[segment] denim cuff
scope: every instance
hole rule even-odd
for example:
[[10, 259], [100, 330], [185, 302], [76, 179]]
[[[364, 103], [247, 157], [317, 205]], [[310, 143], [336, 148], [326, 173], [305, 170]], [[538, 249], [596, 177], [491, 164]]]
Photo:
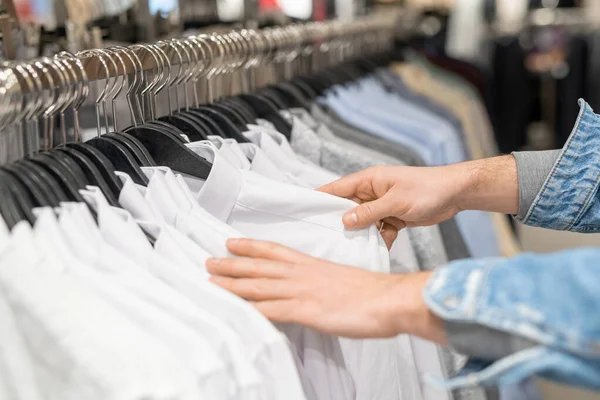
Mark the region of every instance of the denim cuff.
[[581, 109], [576, 123], [572, 133], [530, 208], [522, 220], [524, 224], [557, 230], [564, 230], [580, 232], [600, 232], [600, 202], [594, 201], [600, 179], [600, 118], [585, 101], [579, 100]]
[[519, 194], [519, 211], [515, 218], [518, 221], [523, 221], [535, 199], [540, 192], [548, 176], [560, 154], [560, 150], [549, 150], [547, 151], [535, 151], [513, 152], [516, 163], [518, 176]]

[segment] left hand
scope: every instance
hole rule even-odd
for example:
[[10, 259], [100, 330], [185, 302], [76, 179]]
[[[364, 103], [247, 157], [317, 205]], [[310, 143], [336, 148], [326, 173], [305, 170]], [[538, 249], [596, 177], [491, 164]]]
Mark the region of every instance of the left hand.
[[431, 273], [423, 273], [408, 275], [391, 275], [367, 271], [315, 258], [274, 243], [247, 239], [236, 239], [227, 241], [228, 250], [241, 258], [208, 259], [207, 264], [208, 271], [213, 275], [212, 282], [249, 301], [271, 321], [300, 324], [333, 335], [358, 338], [374, 338], [393, 337], [400, 333], [412, 333], [441, 343], [445, 342], [443, 323], [428, 310], [422, 299], [422, 291]]

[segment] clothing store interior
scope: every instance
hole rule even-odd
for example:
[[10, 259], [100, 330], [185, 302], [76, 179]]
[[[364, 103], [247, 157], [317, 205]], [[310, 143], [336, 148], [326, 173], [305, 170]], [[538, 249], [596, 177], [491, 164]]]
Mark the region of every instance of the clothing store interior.
[[[599, 209], [590, 202], [600, 182], [598, 140], [581, 138], [600, 126], [592, 110], [600, 110], [600, 0], [0, 0], [0, 400], [234, 400], [600, 400], [600, 354], [599, 281], [569, 272], [572, 257], [552, 258], [558, 252], [600, 247], [598, 221], [577, 222]], [[496, 182], [511, 181], [515, 190], [499, 190], [499, 197], [511, 197], [518, 208], [486, 208], [486, 198], [419, 224], [398, 216], [429, 206], [446, 187], [454, 188], [455, 172], [484, 161], [506, 160], [485, 169]], [[397, 310], [414, 297], [429, 318], [406, 313], [397, 318], [379, 316], [381, 291], [371, 281], [429, 276], [402, 287], [387, 308]], [[366, 199], [359, 192], [392, 192], [408, 209], [378, 216], [357, 229], [346, 223], [351, 209], [375, 213], [385, 194]], [[349, 270], [366, 274], [352, 290]], [[442, 334], [430, 334], [424, 327], [433, 317]], [[290, 274], [301, 285], [275, 287]], [[368, 331], [381, 320], [395, 331]], [[396, 183], [376, 184], [386, 173], [398, 177]], [[351, 313], [338, 312], [333, 302], [351, 304]], [[539, 259], [548, 261], [548, 270], [535, 269]], [[572, 223], [562, 221], [569, 212], [579, 215]], [[593, 256], [582, 268], [595, 269]], [[354, 182], [357, 193], [344, 190]]]

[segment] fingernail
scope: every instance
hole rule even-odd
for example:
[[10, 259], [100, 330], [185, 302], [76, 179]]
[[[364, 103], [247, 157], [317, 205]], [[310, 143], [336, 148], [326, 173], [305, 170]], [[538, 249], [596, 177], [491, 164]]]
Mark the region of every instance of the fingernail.
[[217, 276], [214, 276], [214, 275], [209, 278], [210, 283], [211, 282], [217, 284], [221, 281], [221, 278]]
[[228, 239], [227, 242], [228, 245], [234, 245], [238, 243], [239, 241], [239, 239], [235, 238], [231, 238], [233, 239]]
[[207, 263], [213, 264], [215, 265], [220, 263], [220, 258], [209, 258], [208, 260], [207, 258]]
[[352, 212], [345, 215], [344, 216], [343, 221], [345, 225], [349, 226], [353, 226], [357, 224], [358, 220], [358, 218], [356, 212]]

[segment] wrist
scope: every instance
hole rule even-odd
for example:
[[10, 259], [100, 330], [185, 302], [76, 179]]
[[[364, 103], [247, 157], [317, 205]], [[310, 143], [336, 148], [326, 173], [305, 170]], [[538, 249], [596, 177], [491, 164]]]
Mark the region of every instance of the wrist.
[[395, 294], [395, 302], [396, 306], [393, 313], [392, 318], [395, 324], [395, 329], [397, 334], [408, 334], [420, 337], [427, 340], [442, 344], [447, 344], [444, 326], [444, 322], [428, 308], [423, 298], [423, 291], [433, 272], [421, 272], [417, 273], [397, 276], [397, 280]]
[[460, 210], [478, 210], [511, 214], [516, 214], [518, 210], [519, 199], [516, 161], [512, 155], [491, 158], [472, 161], [454, 165], [458, 170], [456, 204]]

